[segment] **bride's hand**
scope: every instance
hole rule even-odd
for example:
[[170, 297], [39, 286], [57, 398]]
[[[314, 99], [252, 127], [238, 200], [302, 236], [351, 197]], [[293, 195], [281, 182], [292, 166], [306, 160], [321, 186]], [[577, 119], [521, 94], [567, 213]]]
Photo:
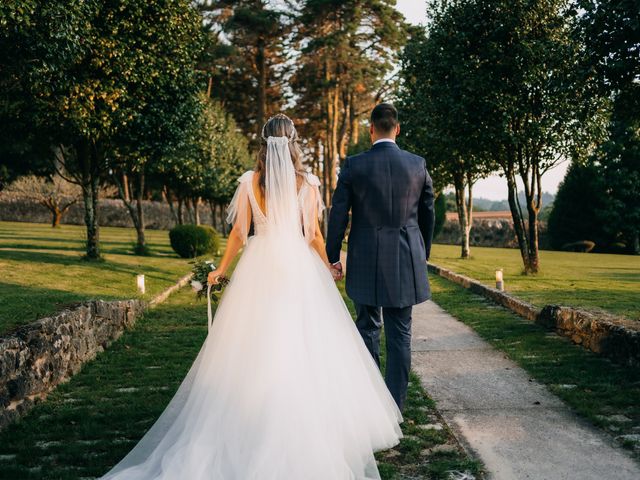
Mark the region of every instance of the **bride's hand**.
[[219, 277], [220, 277], [224, 276], [224, 272], [220, 269], [216, 269], [216, 270], [209, 273], [207, 279], [209, 284], [210, 284], [214, 285], [219, 283]]

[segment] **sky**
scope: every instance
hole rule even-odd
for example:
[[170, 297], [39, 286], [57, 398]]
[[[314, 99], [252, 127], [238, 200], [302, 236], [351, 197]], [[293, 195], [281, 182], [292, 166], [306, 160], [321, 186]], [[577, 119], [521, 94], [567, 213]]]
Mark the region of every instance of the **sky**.
[[[485, 179], [478, 181], [474, 187], [474, 196], [486, 198], [493, 200], [501, 200], [507, 198], [507, 188], [506, 181], [497, 175], [493, 175]], [[406, 18], [410, 23], [417, 24], [424, 24], [426, 21], [426, 0], [397, 0], [397, 8]], [[569, 165], [569, 161], [564, 161], [549, 171], [543, 176], [542, 181], [543, 191], [555, 194], [559, 184], [563, 179]]]

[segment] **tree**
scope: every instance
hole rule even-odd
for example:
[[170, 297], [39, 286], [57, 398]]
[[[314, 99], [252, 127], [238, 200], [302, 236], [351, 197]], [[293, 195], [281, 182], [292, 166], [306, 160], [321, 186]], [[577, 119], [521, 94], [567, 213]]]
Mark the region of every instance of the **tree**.
[[[569, 3], [563, 0], [517, 0], [513, 1], [461, 0], [446, 3], [447, 14], [456, 19], [451, 33], [454, 38], [460, 38], [460, 62], [469, 66], [467, 84], [472, 87], [460, 100], [460, 110], [469, 115], [467, 124], [476, 128], [464, 134], [464, 142], [477, 157], [495, 159], [508, 183], [508, 199], [525, 273], [534, 273], [539, 270], [538, 215], [542, 207], [542, 178], [545, 172], [566, 159], [585, 158], [594, 141], [599, 103], [594, 100], [590, 85], [579, 73], [578, 65], [580, 46], [572, 34], [573, 18], [565, 14]], [[522, 184], [526, 201], [523, 208], [518, 199], [518, 180]]]
[[51, 223], [52, 227], [58, 227], [62, 218], [67, 212], [71, 206], [78, 202], [81, 196], [81, 192], [78, 186], [65, 180], [60, 175], [54, 175], [50, 178], [43, 177], [32, 175], [22, 176], [9, 185], [7, 191], [12, 192], [33, 200], [39, 203], [50, 211], [52, 218]]
[[606, 193], [606, 186], [600, 170], [594, 163], [580, 163], [576, 162], [570, 166], [565, 177], [558, 190], [548, 222], [548, 230], [552, 247], [559, 250], [568, 244], [583, 241], [594, 241], [597, 251], [606, 251], [609, 245], [615, 241], [615, 236], [607, 233], [606, 218], [611, 206], [610, 200]]
[[294, 39], [298, 54], [294, 59], [298, 66], [291, 82], [294, 93], [299, 101], [296, 110], [304, 122], [309, 123], [304, 109], [310, 104], [316, 104], [310, 112], [314, 121], [312, 131], [318, 132], [312, 143], [322, 157], [322, 177], [324, 186], [325, 200], [328, 206], [337, 180], [337, 171], [340, 160], [345, 158], [348, 145], [358, 142], [359, 124], [362, 115], [370, 110], [374, 103], [384, 97], [392, 83], [386, 78], [393, 67], [397, 52], [403, 42], [404, 25], [401, 14], [394, 8], [395, 1], [383, 0], [343, 2], [335, 0], [307, 0], [301, 3], [298, 19], [298, 28]]
[[593, 160], [598, 165], [607, 187], [607, 195], [612, 202], [606, 224], [611, 233], [620, 232], [630, 251], [640, 254], [640, 57], [638, 53], [640, 46], [640, 26], [637, 21], [638, 2], [634, 0], [598, 1], [594, 0], [582, 0], [578, 2], [583, 11], [577, 32], [579, 40], [585, 43], [584, 71], [587, 77], [596, 77], [601, 97], [611, 101], [612, 106], [608, 120], [608, 137], [598, 148]]
[[162, 162], [160, 172], [166, 185], [167, 199], [171, 201], [172, 195], [177, 196], [179, 205], [176, 219], [179, 224], [184, 223], [182, 205], [191, 205], [193, 209], [192, 222], [199, 223], [198, 206], [201, 200], [208, 202], [211, 209], [212, 219], [216, 219], [216, 212], [222, 220], [224, 207], [230, 201], [237, 185], [236, 180], [245, 171], [250, 168], [251, 163], [246, 136], [239, 131], [234, 120], [223, 108], [220, 102], [201, 96], [198, 120], [190, 131], [187, 140], [169, 157]]
[[467, 60], [467, 34], [464, 30], [462, 15], [467, 14], [466, 9], [440, 8], [433, 11], [432, 20], [426, 32], [420, 28], [414, 30], [401, 58], [402, 87], [399, 96], [405, 134], [401, 143], [424, 156], [436, 185], [441, 189], [448, 185], [454, 185], [457, 212], [461, 233], [461, 258], [470, 257], [470, 234], [472, 226], [473, 198], [473, 184], [496, 168], [494, 162], [475, 149], [475, 118], [470, 117], [466, 107], [469, 102], [468, 96], [477, 95], [476, 88], [470, 81], [475, 65]]
[[[186, 23], [194, 22], [197, 16], [187, 0], [166, 0], [159, 15], [157, 3], [140, 0], [125, 0], [115, 3], [92, 0], [72, 0], [68, 2], [42, 2], [11, 3], [0, 20], [5, 25], [3, 41], [15, 46], [9, 57], [9, 82], [20, 95], [20, 105], [7, 108], [26, 117], [26, 122], [45, 144], [53, 147], [56, 164], [62, 165], [67, 179], [82, 187], [87, 233], [86, 258], [100, 259], [97, 215], [99, 186], [106, 178], [110, 161], [117, 152], [117, 143], [123, 132], [133, 126], [148, 105], [144, 90], [155, 82], [160, 82], [181, 68], [184, 57], [179, 56], [162, 71], [154, 70], [152, 56], [162, 54], [152, 48], [167, 43], [155, 40], [155, 36], [172, 36]], [[157, 30], [146, 24], [155, 22], [166, 28]], [[138, 28], [140, 24], [147, 25], [149, 30]], [[145, 75], [152, 76], [143, 81]]]
[[123, 105], [124, 109], [133, 112], [125, 129], [120, 129], [114, 139], [116, 144], [110, 160], [111, 178], [118, 188], [119, 195], [129, 212], [137, 232], [136, 253], [146, 254], [148, 250], [145, 239], [145, 221], [142, 203], [149, 181], [165, 157], [186, 139], [188, 130], [195, 127], [201, 108], [197, 97], [201, 86], [196, 71], [197, 63], [202, 52], [201, 17], [187, 2], [172, 2], [168, 4], [158, 4], [153, 2], [146, 7], [132, 10], [129, 15], [129, 33], [124, 40], [131, 42], [128, 48], [124, 46], [122, 55], [135, 55], [139, 66], [128, 75], [127, 89], [133, 93]]
[[256, 140], [268, 115], [280, 110], [284, 104], [283, 81], [287, 71], [285, 45], [292, 27], [292, 2], [283, 2], [278, 6], [264, 0], [218, 0], [197, 2], [204, 15], [209, 38], [208, 55], [201, 66], [209, 75], [208, 96], [220, 100], [247, 134]]

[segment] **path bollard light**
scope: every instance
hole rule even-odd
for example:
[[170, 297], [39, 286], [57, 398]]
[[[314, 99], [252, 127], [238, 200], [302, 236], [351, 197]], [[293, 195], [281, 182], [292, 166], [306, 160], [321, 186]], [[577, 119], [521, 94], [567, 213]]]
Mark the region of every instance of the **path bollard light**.
[[499, 291], [504, 291], [503, 273], [503, 269], [497, 269], [495, 273], [496, 283], [496, 289], [501, 290]]
[[142, 294], [145, 294], [145, 275], [143, 274], [139, 274], [136, 278], [138, 291]]

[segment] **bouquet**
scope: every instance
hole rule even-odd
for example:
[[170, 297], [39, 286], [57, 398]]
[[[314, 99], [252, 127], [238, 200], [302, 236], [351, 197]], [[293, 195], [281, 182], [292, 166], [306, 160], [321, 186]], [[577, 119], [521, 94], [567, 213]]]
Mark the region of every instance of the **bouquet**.
[[[207, 296], [208, 277], [209, 273], [217, 269], [212, 260], [196, 260], [192, 262], [189, 262], [193, 264], [191, 286], [196, 293], [198, 299]], [[211, 285], [211, 296], [216, 302], [218, 299], [217, 292], [221, 292], [225, 286], [229, 283], [229, 279], [225, 277], [220, 277], [217, 284]]]

